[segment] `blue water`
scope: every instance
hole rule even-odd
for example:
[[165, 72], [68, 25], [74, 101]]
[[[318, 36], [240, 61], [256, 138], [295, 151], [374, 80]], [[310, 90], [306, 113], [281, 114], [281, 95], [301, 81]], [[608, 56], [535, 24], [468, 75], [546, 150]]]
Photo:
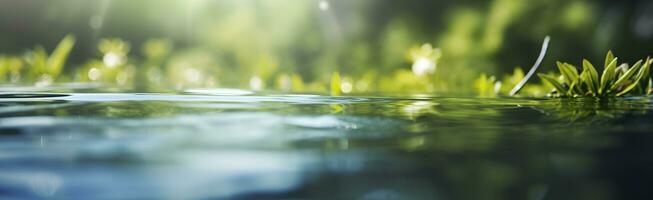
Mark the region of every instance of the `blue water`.
[[447, 97], [429, 96], [388, 97], [378, 96], [337, 97], [314, 95], [261, 93], [232, 89], [196, 89], [170, 93], [117, 93], [54, 89], [50, 91], [8, 88], [0, 96], [0, 193], [2, 198], [102, 199], [128, 198], [133, 199], [285, 199], [289, 198], [332, 199], [613, 199], [636, 198], [646, 194], [653, 175], [650, 169], [653, 163], [652, 102], [647, 97], [604, 100], [586, 99], [554, 99]]

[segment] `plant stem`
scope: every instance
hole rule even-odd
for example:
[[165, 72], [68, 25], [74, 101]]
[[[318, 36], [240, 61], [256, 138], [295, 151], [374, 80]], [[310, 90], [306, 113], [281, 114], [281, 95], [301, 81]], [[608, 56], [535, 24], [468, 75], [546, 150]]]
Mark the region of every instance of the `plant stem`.
[[543, 42], [541, 50], [539, 56], [536, 61], [532, 67], [523, 79], [511, 90], [509, 96], [513, 96], [519, 92], [530, 78], [535, 72], [539, 67], [545, 55], [548, 48], [548, 44], [550, 40], [550, 36], [546, 36]]

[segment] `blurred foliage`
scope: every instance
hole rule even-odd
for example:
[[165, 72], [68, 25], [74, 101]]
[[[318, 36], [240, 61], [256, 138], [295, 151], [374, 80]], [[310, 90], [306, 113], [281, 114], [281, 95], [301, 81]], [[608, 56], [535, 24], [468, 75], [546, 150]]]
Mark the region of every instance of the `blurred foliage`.
[[[626, 19], [611, 17], [599, 24], [593, 20], [609, 7], [600, 2], [581, 0], [566, 1], [560, 0], [527, 2], [520, 0], [414, 2], [375, 1], [365, 0], [352, 2], [343, 0], [294, 2], [290, 7], [286, 1], [237, 0], [219, 1], [111, 1], [105, 4], [68, 0], [55, 4], [45, 3], [43, 7], [46, 19], [65, 19], [61, 23], [77, 29], [64, 29], [78, 36], [78, 48], [72, 51], [71, 62], [64, 61], [74, 42], [71, 37], [66, 37], [49, 57], [41, 47], [26, 52], [24, 57], [18, 54], [0, 56], [0, 83], [46, 86], [58, 82], [93, 82], [142, 91], [166, 91], [205, 87], [228, 87], [289, 92], [309, 92], [338, 94], [390, 92], [399, 94], [422, 93], [442, 93], [475, 94], [475, 88], [485, 96], [491, 96], [510, 89], [524, 74], [520, 69], [502, 78], [483, 75], [478, 80], [479, 74], [498, 74], [508, 72], [508, 68], [501, 68], [528, 61], [531, 50], [544, 35], [551, 34], [555, 40], [549, 57], [564, 59], [577, 57], [577, 52], [598, 52], [615, 43], [616, 27]], [[528, 84], [521, 95], [542, 96], [553, 87], [548, 83], [541, 85]], [[98, 12], [63, 12], [73, 3], [97, 7]], [[5, 36], [22, 38], [7, 28], [17, 26], [9, 24], [3, 28]], [[18, 46], [2, 39], [0, 50]], [[23, 43], [38, 43], [38, 39], [28, 41], [16, 40]], [[601, 31], [594, 37], [589, 37], [597, 30]], [[630, 48], [630, 53], [643, 48]], [[53, 29], [54, 34], [65, 30]], [[19, 15], [13, 11], [5, 14]]]
[[38, 86], [50, 85], [54, 80], [58, 78], [69, 56], [70, 52], [76, 40], [71, 36], [65, 36], [49, 56], [43, 47], [39, 46], [25, 53], [22, 57], [18, 56], [0, 57], [0, 80], [12, 83], [28, 82], [33, 83]]
[[[489, 76], [485, 74], [481, 74], [474, 82], [474, 86], [477, 92], [480, 97], [488, 97], [507, 96], [510, 92], [524, 77], [524, 72], [520, 67], [516, 67], [513, 73], [504, 75], [503, 79], [499, 80], [494, 76]], [[522, 89], [517, 95], [524, 96], [535, 97], [539, 97], [544, 96], [554, 88], [549, 82], [544, 82], [539, 84], [535, 83], [529, 83], [525, 85]]]

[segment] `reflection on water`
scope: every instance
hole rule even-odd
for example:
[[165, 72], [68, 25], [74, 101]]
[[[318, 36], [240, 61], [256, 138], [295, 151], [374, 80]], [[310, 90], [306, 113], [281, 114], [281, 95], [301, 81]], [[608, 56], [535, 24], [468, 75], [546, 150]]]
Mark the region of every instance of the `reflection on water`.
[[648, 190], [643, 185], [652, 178], [647, 171], [653, 160], [650, 134], [653, 105], [648, 97], [612, 100], [499, 99], [426, 97], [396, 98], [368, 97], [331, 97], [312, 95], [259, 94], [248, 91], [220, 89], [196, 89], [177, 94], [119, 93], [0, 93], [0, 193], [9, 198], [158, 198], [177, 199], [200, 198], [292, 198], [367, 199], [611, 199], [638, 197]]

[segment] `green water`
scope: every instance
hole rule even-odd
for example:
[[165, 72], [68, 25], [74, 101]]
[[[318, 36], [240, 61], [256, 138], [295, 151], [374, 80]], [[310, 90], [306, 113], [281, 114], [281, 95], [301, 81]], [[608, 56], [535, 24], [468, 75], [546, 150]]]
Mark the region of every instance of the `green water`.
[[189, 90], [177, 93], [101, 93], [80, 89], [44, 91], [32, 88], [6, 88], [2, 91], [32, 91], [0, 93], [0, 195], [7, 198], [102, 199], [126, 198], [133, 199], [211, 199], [227, 198], [248, 199], [503, 199], [608, 199], [635, 198], [646, 193], [646, 185], [653, 177], [650, 168], [653, 163], [651, 126], [653, 104], [650, 98], [629, 98], [598, 101], [593, 99], [569, 100], [551, 99], [442, 97], [432, 96], [390, 97], [336, 97], [313, 95], [256, 93], [242, 90], [208, 89]]

